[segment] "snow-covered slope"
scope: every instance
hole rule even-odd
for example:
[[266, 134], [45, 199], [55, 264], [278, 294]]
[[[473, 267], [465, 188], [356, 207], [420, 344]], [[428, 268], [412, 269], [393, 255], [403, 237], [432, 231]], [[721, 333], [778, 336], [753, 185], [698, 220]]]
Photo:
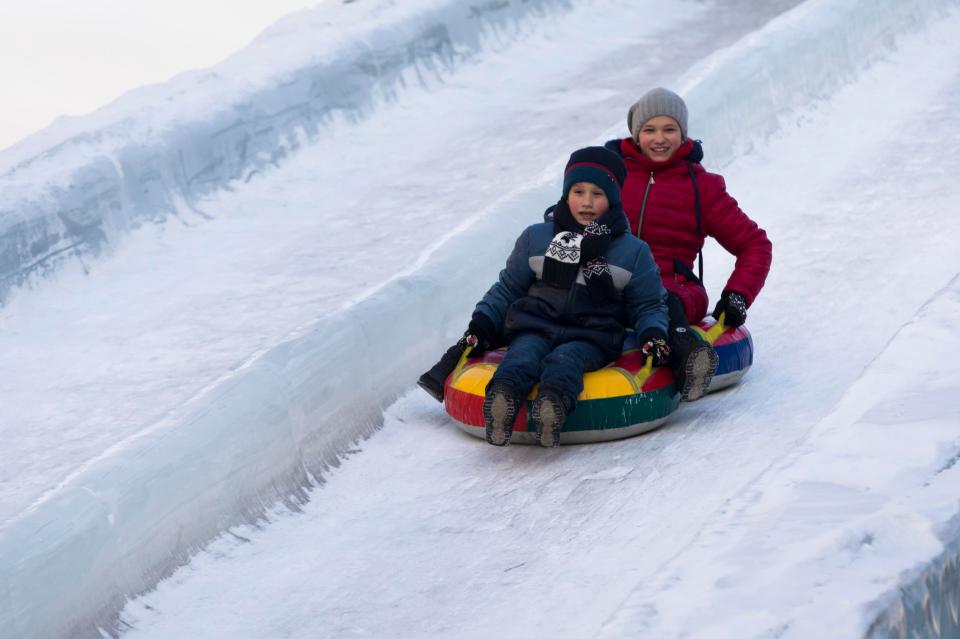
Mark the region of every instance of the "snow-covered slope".
[[954, 637], [960, 633], [957, 563], [960, 558], [957, 493], [960, 482], [960, 410], [955, 399], [960, 395], [960, 336], [955, 328], [960, 306], [960, 275], [926, 302], [847, 390], [828, 415], [813, 426], [788, 454], [774, 460], [746, 489], [731, 497], [685, 549], [650, 579], [639, 583], [604, 627], [604, 637], [633, 636], [637, 628], [650, 637], [761, 637], [777, 631], [784, 637], [860, 637], [868, 630], [871, 637]]
[[[958, 205], [940, 143], [960, 133], [960, 80], [955, 65], [960, 14], [954, 11], [830, 97], [807, 108], [770, 140], [727, 166], [726, 177], [748, 211], [760, 211], [777, 248], [773, 276], [750, 317], [759, 357], [744, 385], [682, 408], [664, 429], [634, 440], [551, 451], [487, 447], [453, 430], [435, 403], [416, 390], [388, 410], [386, 425], [296, 513], [275, 512], [270, 527], [239, 527], [122, 614], [131, 637], [191, 635], [240, 608], [243, 620], [219, 622], [229, 636], [390, 636], [400, 629], [410, 636], [819, 637], [899, 636], [902, 628], [930, 637], [956, 634], [955, 581], [960, 410], [957, 406], [956, 321], [959, 221], [945, 213]], [[706, 256], [713, 291], [726, 273], [720, 254]], [[910, 153], [888, 153], [911, 126]], [[901, 604], [897, 588], [918, 578]]]
[[[306, 568], [324, 582], [302, 596], [330, 606], [293, 619], [281, 603], [304, 585], [266, 579], [251, 567], [211, 571], [168, 599], [129, 607], [123, 619], [156, 636], [191, 633], [173, 622], [206, 619], [185, 600], [236, 585], [231, 602], [265, 585], [281, 595], [250, 603], [237, 635], [372, 633], [405, 626], [417, 633], [421, 609], [440, 596], [445, 612], [420, 634], [453, 632], [455, 620], [560, 582], [570, 567], [582, 577], [561, 587], [553, 607], [598, 588], [614, 587], [586, 614], [566, 606], [553, 634], [623, 634], [660, 621], [649, 609], [662, 597], [667, 616], [672, 581], [648, 599], [641, 586], [666, 565], [682, 572], [692, 540], [723, 510], [805, 437], [915, 310], [956, 274], [957, 223], [936, 214], [956, 206], [937, 141], [956, 134], [956, 17], [952, 2], [916, 2], [908, 13], [896, 3], [809, 2], [677, 80], [685, 63], [663, 58], [661, 71], [622, 70], [622, 61], [658, 48], [632, 31], [600, 30], [630, 18], [645, 26], [644, 38], [665, 40], [699, 26], [701, 56], [729, 34], [730, 21], [711, 34], [706, 25], [730, 13], [710, 4], [683, 5], [690, 11], [654, 28], [614, 1], [573, 5], [530, 22], [521, 42], [465, 65], [428, 90], [405, 90], [395, 103], [372, 109], [361, 129], [340, 122], [277, 170], [196, 205], [215, 219], [189, 229], [140, 230], [114, 258], [93, 264], [91, 278], [65, 271], [58, 282], [13, 299], [3, 313], [22, 360], [61, 326], [55, 316], [64, 313], [83, 337], [104, 331], [95, 313], [125, 315], [151, 356], [220, 360], [184, 384], [173, 376], [159, 386], [149, 366], [108, 360], [118, 370], [134, 374], [119, 417], [114, 406], [87, 402], [91, 393], [111, 393], [115, 376], [62, 396], [76, 436], [60, 441], [68, 457], [34, 456], [49, 469], [34, 476], [35, 489], [6, 492], [18, 506], [0, 528], [0, 557], [14, 557], [0, 594], [1, 633], [83, 633], [111, 618], [125, 594], [138, 592], [224, 527], [260, 514], [280, 496], [299, 504], [315, 478], [331, 480], [306, 506], [327, 533], [290, 516], [294, 540], [270, 560], [289, 566], [307, 540], [323, 539], [328, 562]], [[641, 86], [670, 83], [686, 92], [713, 166], [723, 164], [731, 189], [770, 232], [777, 248], [775, 272], [750, 318], [761, 356], [746, 386], [683, 409], [667, 429], [650, 437], [549, 456], [517, 449], [500, 456], [453, 433], [437, 407], [415, 394], [391, 411], [387, 426], [337, 473], [327, 471], [381, 423], [381, 411], [452, 338], [495, 273], [517, 231], [557, 196], [559, 168], [570, 148], [622, 132], [621, 114], [637, 90], [623, 76]], [[554, 521], [556, 559], [516, 572], [541, 546], [528, 534], [504, 557], [471, 553], [491, 535], [514, 535]], [[70, 375], [71, 362], [98, 360], [74, 340], [59, 371], [55, 360], [40, 361], [14, 393], [46, 399], [70, 384], [43, 385], [43, 375]], [[515, 617], [492, 615], [470, 632], [523, 632], [544, 620], [543, 608]], [[886, 159], [906, 115], [925, 124], [911, 139], [917, 160]], [[172, 331], [144, 320], [158, 296], [189, 320]], [[566, 46], [590, 18], [595, 32], [618, 33], [585, 52]], [[55, 408], [33, 409], [20, 399], [18, 411], [39, 428], [57, 419]], [[706, 256], [714, 294], [730, 264], [715, 251]], [[92, 409], [109, 433], [90, 448], [76, 443], [102, 434], [77, 417]], [[796, 312], [815, 341], [810, 354], [797, 353]], [[360, 591], [373, 598], [382, 616], [347, 609]], [[770, 604], [780, 626], [799, 604], [787, 597]], [[270, 335], [248, 327], [221, 340], [248, 317], [271, 324]], [[401, 578], [370, 593], [374, 576], [387, 570]], [[222, 540], [192, 566], [202, 566], [230, 543]], [[913, 559], [898, 553], [890, 584]], [[875, 173], [898, 175], [911, 189], [895, 181], [864, 181]], [[435, 566], [425, 582], [409, 571], [425, 563]], [[471, 596], [459, 597], [447, 583], [471, 584]], [[215, 297], [197, 271], [228, 290]], [[523, 78], [515, 84], [492, 81], [509, 71]], [[729, 135], [731, 122], [746, 125], [745, 135]], [[286, 302], [313, 297], [287, 315]], [[320, 238], [299, 244], [289, 239], [298, 233]], [[491, 88], [483, 98], [470, 89], [483, 82]], [[273, 526], [262, 544], [278, 545]], [[253, 230], [270, 240], [246, 243]], [[546, 487], [530, 494], [516, 483]], [[151, 403], [155, 390], [172, 403]], [[238, 265], [243, 277], [222, 275]], [[453, 114], [458, 126], [439, 128]]]
[[[0, 388], [0, 433], [8, 448], [0, 470], [0, 522], [14, 515], [102, 452], [159, 422], [281, 342], [310, 331], [315, 321], [373, 293], [390, 277], [416, 269], [437, 245], [499, 201], [540, 182], [548, 162], [562, 162], [571, 145], [586, 143], [622, 116], [624, 103], [634, 96], [633, 84], [616, 87], [620, 71], [608, 61], [637, 54], [655, 40], [716, 21], [718, 9], [700, 12], [696, 3], [690, 15], [608, 40], [588, 52], [556, 50], [556, 43], [573, 38], [583, 24], [605, 25], [593, 5], [544, 20], [520, 42], [486, 53], [484, 64], [465, 67], [451, 83], [405, 91], [403, 100], [382, 106], [360, 125], [346, 124], [329, 129], [320, 143], [304, 149], [278, 172], [268, 172], [201, 201], [204, 216], [188, 216], [141, 228], [122, 242], [108, 259], [84, 261], [83, 268], [66, 266], [54, 283], [15, 296], [1, 312], [0, 366], [18, 372]], [[585, 64], [593, 83], [615, 87], [602, 92], [596, 122], [584, 123], [579, 101], [558, 99], [569, 94], [566, 70]], [[723, 37], [704, 37], [692, 43], [704, 54], [715, 49]], [[570, 131], [569, 138], [549, 134], [557, 126]], [[515, 217], [518, 225], [530, 215], [526, 210]], [[611, 2], [609, 11], [622, 10], [622, 3]], [[480, 280], [459, 283], [481, 289]], [[302, 38], [310, 41], [314, 31], [305, 28]], [[694, 58], [683, 58], [675, 73]], [[37, 444], [56, 443], [55, 451]]]
[[[204, 215], [182, 215], [166, 224], [142, 226], [106, 258], [65, 265], [57, 278], [29, 293], [20, 291], [0, 312], [0, 367], [18, 372], [0, 387], [0, 434], [5, 442], [0, 475], [0, 555], [20, 558], [6, 567], [1, 612], [8, 628], [65, 627], [110, 615], [122, 594], [140, 590], [189, 554], [197, 543], [234, 522], [248, 520], [274, 501], [297, 494], [306, 477], [301, 462], [317, 473], [357, 436], [381, 421], [379, 409], [433, 356], [438, 333], [452, 334], [487, 277], [466, 278], [458, 263], [482, 235], [510, 243], [496, 223], [523, 224], [541, 211], [554, 189], [526, 198], [515, 193], [541, 182], [545, 167], [620, 119], [637, 86], [660, 83], [790, 4], [787, 0], [747, 12], [739, 5], [684, 4], [670, 19], [644, 20], [655, 2], [564, 3], [562, 12], [538, 14], [538, 20], [491, 32], [482, 64], [467, 64], [450, 81], [412, 82], [358, 125], [338, 121], [275, 173], [264, 172], [200, 202]], [[426, 321], [401, 332], [388, 299], [417, 303], [402, 290], [419, 286], [415, 277], [385, 297], [380, 288], [391, 276], [417, 270], [446, 235], [462, 230], [498, 200], [506, 201], [487, 228], [443, 250], [462, 257], [445, 270], [459, 275], [420, 295], [436, 308]], [[282, 75], [291, 56], [315, 46], [315, 29], [302, 21], [294, 52], [285, 47], [262, 58], [260, 73]], [[618, 65], [682, 34], [688, 47], [653, 69]], [[70, 154], [52, 146], [52, 167], [70, 167], [71, 158], [97, 156], [100, 136], [80, 137]], [[194, 98], [173, 100], [169, 127], [190, 130], [177, 105], [201, 103], [209, 93], [200, 73]], [[601, 101], [589, 104], [597, 117], [583, 119], [583, 102], [571, 98], [571, 83], [587, 81]], [[148, 98], [166, 89], [152, 86], [134, 102], [149, 125], [159, 109]], [[568, 47], [586, 29], [610, 34], [587, 50]], [[637, 23], [630, 31], [608, 29], [621, 15]], [[491, 244], [491, 258], [479, 266], [494, 272], [502, 256]], [[116, 104], [92, 119], [114, 120]], [[45, 181], [24, 184], [42, 193]], [[371, 249], [371, 242], [388, 243], [386, 250]], [[383, 15], [370, 13], [374, 27]]]

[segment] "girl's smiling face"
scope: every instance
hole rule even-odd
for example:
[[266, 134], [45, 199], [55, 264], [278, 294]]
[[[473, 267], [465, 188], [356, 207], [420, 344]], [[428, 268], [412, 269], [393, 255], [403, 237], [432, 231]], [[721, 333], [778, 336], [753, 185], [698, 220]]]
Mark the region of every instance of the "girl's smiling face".
[[572, 185], [568, 193], [567, 201], [571, 214], [578, 223], [585, 226], [599, 218], [609, 210], [609, 201], [605, 192], [601, 187], [590, 182], [579, 182]]
[[667, 161], [681, 145], [684, 140], [678, 122], [669, 116], [655, 116], [644, 123], [638, 133], [636, 141], [642, 153], [650, 159], [659, 162]]

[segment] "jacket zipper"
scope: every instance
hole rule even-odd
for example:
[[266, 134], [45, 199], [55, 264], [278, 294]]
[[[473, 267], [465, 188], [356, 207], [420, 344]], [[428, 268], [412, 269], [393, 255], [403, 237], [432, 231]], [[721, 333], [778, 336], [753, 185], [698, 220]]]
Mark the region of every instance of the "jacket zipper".
[[642, 201], [638, 224], [637, 237], [640, 238], [641, 234], [647, 200], [650, 192], [651, 186], [655, 183], [654, 176], [654, 172], [650, 171], [650, 177], [646, 186]]
[[[575, 288], [578, 285], [577, 280], [580, 274], [578, 270], [578, 273], [571, 285], [561, 310], [560, 317], [564, 318], [568, 317], [571, 308], [572, 302], [574, 296]], [[557, 344], [563, 341], [565, 333], [565, 326], [562, 324], [557, 337]]]

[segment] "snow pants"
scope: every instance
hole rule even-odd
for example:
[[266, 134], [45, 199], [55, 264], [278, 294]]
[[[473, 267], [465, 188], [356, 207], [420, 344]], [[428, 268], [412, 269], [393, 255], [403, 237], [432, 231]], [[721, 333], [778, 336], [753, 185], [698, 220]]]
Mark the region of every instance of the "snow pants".
[[515, 389], [525, 397], [539, 380], [541, 388], [550, 388], [567, 400], [572, 411], [578, 396], [583, 389], [583, 373], [601, 368], [609, 362], [603, 351], [591, 342], [583, 341], [570, 341], [554, 346], [551, 340], [539, 333], [527, 332], [518, 335], [511, 341], [507, 352], [490, 381], [491, 385], [498, 382], [507, 384]]

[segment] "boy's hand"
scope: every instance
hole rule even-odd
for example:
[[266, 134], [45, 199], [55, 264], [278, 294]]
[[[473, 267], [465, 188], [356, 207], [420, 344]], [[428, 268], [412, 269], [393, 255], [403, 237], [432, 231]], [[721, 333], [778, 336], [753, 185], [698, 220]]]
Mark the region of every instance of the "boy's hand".
[[648, 340], [641, 345], [641, 352], [645, 359], [651, 355], [653, 358], [653, 366], [658, 367], [667, 366], [671, 350], [666, 340], [659, 337], [648, 339]]
[[471, 335], [477, 338], [477, 344], [474, 350], [479, 353], [487, 350], [494, 343], [498, 332], [492, 320], [482, 313], [475, 312], [464, 335], [465, 338]]
[[741, 326], [746, 321], [747, 311], [747, 304], [745, 298], [740, 294], [734, 291], [726, 291], [722, 295], [715, 308], [712, 315], [715, 319], [719, 319], [721, 313], [725, 313], [724, 322], [725, 326], [733, 328]]

